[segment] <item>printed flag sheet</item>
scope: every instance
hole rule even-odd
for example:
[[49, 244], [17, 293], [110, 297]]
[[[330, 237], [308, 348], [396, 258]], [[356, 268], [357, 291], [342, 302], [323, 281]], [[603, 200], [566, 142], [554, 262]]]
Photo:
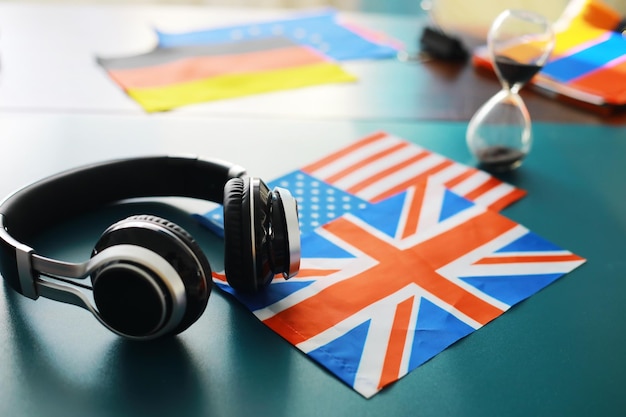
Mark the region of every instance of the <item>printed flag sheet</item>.
[[[494, 210], [499, 210], [523, 197], [526, 192], [473, 167], [458, 163], [398, 137], [384, 132], [377, 132], [299, 169], [267, 183], [271, 187], [279, 186], [291, 190], [298, 202], [301, 230], [304, 234], [346, 213], [366, 208], [427, 179], [443, 185], [457, 194]], [[223, 235], [223, 213], [221, 207], [197, 217], [203, 224], [218, 234]]]
[[378, 59], [395, 57], [399, 44], [380, 33], [356, 26], [337, 23], [337, 14], [331, 10], [319, 13], [297, 15], [287, 19], [253, 23], [182, 33], [157, 32], [159, 43], [157, 48], [143, 54], [114, 58], [98, 58], [98, 62], [121, 88], [148, 112], [166, 111], [185, 105], [332, 83], [347, 83], [356, 81], [356, 77], [344, 70], [337, 62], [358, 59]]
[[[622, 33], [625, 27], [623, 17], [618, 11], [598, 0], [572, 1], [555, 25], [556, 41], [551, 59], [531, 82], [554, 93], [585, 103], [597, 105], [622, 106], [626, 103], [626, 40]], [[473, 61], [477, 67], [492, 70], [492, 65], [485, 45], [474, 50]]]
[[238, 299], [262, 322], [367, 399], [435, 356], [455, 342], [485, 325], [512, 307], [583, 263], [584, 259], [551, 243], [490, 208], [500, 208], [524, 196], [522, 191], [469, 167], [454, 162], [386, 133], [377, 133], [329, 155], [275, 181], [276, 185], [288, 186], [298, 199], [302, 225], [302, 259], [300, 273], [289, 281], [279, 276], [260, 294], [239, 294], [228, 286], [223, 273], [214, 273], [214, 280], [218, 286]]
[[215, 281], [224, 290], [231, 293], [252, 311], [262, 322], [365, 397], [370, 397], [433, 357], [455, 342], [493, 320], [513, 306], [583, 263], [582, 258], [556, 246], [496, 212], [458, 196], [434, 181], [428, 181], [368, 207], [345, 215], [303, 236], [301, 273], [287, 282], [278, 276], [264, 293], [253, 295], [236, 293], [226, 284], [223, 274], [214, 274]]
[[337, 64], [313, 49], [299, 45], [284, 37], [277, 36], [258, 39], [246, 40], [207, 45], [182, 46], [173, 48], [158, 48], [145, 54], [119, 58], [99, 59], [99, 63], [106, 69], [109, 76], [148, 112], [164, 111], [185, 105], [329, 83], [353, 82], [357, 79], [345, 71]]
[[401, 45], [395, 40], [381, 33], [349, 23], [340, 22], [336, 12], [331, 9], [323, 12], [300, 14], [284, 19], [257, 22], [245, 24], [179, 33], [168, 33], [161, 31], [157, 31], [159, 46], [163, 48], [238, 41], [278, 36], [283, 36], [298, 44], [315, 50], [336, 61], [343, 61], [363, 59], [378, 59], [395, 58]]

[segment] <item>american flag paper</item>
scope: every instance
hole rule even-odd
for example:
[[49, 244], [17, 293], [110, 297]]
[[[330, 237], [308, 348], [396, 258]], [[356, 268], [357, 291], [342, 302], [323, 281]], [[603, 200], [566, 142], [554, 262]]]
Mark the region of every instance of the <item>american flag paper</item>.
[[[526, 192], [501, 181], [483, 171], [456, 162], [397, 137], [384, 132], [377, 132], [269, 183], [270, 187], [279, 186], [290, 189], [297, 199], [302, 233], [306, 233], [344, 214], [368, 207], [427, 179], [443, 185], [452, 191], [470, 200], [495, 210], [499, 210], [523, 197]], [[201, 222], [218, 234], [223, 234], [223, 215], [221, 207], [197, 217]]]
[[433, 357], [458, 340], [483, 326], [523, 300], [583, 263], [584, 259], [554, 245], [498, 213], [455, 194], [436, 181], [428, 181], [412, 186], [388, 198], [369, 204], [366, 208], [348, 213], [302, 236], [302, 271], [288, 282], [278, 276], [263, 293], [253, 295], [236, 293], [227, 284], [222, 274], [214, 274], [215, 281], [224, 290], [231, 293], [252, 311], [258, 319], [362, 395], [368, 398]]

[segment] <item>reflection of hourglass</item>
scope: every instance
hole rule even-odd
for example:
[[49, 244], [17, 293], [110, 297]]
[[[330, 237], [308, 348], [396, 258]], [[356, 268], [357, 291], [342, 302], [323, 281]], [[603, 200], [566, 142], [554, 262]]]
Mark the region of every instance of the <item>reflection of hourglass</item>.
[[531, 123], [527, 109], [518, 91], [545, 65], [554, 45], [554, 33], [548, 21], [541, 16], [530, 12], [518, 10], [505, 10], [494, 21], [488, 35], [488, 50], [496, 73], [502, 85], [502, 90], [485, 103], [474, 115], [468, 125], [466, 136], [469, 149], [478, 160], [481, 167], [493, 171], [504, 171], [518, 167], [529, 151], [532, 143]]

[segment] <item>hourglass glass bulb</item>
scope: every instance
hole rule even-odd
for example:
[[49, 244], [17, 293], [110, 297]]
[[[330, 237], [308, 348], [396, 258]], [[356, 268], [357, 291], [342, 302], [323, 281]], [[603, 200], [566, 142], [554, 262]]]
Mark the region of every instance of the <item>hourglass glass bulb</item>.
[[467, 129], [467, 143], [470, 150], [479, 162], [480, 167], [486, 170], [495, 172], [513, 169], [521, 165], [523, 159], [530, 151], [532, 140], [531, 122], [527, 108], [519, 95], [507, 89], [503, 89], [483, 105], [472, 118]]
[[506, 56], [496, 56], [494, 60], [494, 66], [497, 70], [500, 79], [504, 87], [510, 90], [514, 93], [518, 93], [520, 89], [538, 73], [541, 69], [543, 65], [533, 64], [524, 64]]
[[542, 68], [551, 53], [554, 43], [554, 34], [550, 25], [545, 18], [530, 12], [515, 10], [506, 10], [497, 17], [489, 31], [488, 46], [495, 71], [502, 85], [502, 89], [482, 106], [475, 114], [469, 122], [466, 134], [466, 138], [469, 149], [479, 162], [482, 168], [492, 171], [504, 171], [518, 167], [530, 150], [532, 142], [531, 120], [527, 109], [522, 99], [518, 94], [520, 89]]
[[510, 89], [516, 93], [543, 67], [549, 57], [554, 45], [555, 39], [551, 25], [543, 16], [523, 10], [505, 10], [494, 20], [487, 37], [488, 50], [496, 73], [503, 87]]

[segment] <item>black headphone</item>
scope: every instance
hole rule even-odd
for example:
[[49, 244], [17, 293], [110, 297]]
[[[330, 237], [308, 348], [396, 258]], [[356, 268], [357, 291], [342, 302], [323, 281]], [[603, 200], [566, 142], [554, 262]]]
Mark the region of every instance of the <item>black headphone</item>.
[[[300, 261], [300, 242], [296, 201], [286, 189], [276, 188], [272, 190], [260, 179], [247, 176], [244, 168], [223, 161], [164, 156], [123, 159], [86, 166], [45, 178], [10, 195], [0, 205], [0, 272], [7, 283], [20, 294], [32, 299], [43, 297], [79, 306], [91, 311], [100, 322], [118, 335], [137, 340], [147, 340], [182, 332], [197, 320], [205, 309], [212, 288], [211, 267], [199, 246], [189, 233], [170, 221], [150, 215], [136, 215], [109, 226], [95, 245], [90, 260], [80, 263], [70, 263], [41, 256], [26, 244], [38, 231], [90, 210], [118, 201], [132, 198], [172, 196], [197, 198], [222, 203], [224, 207], [225, 271], [229, 284], [237, 291], [255, 292], [268, 285], [276, 273], [288, 278], [298, 273]], [[91, 277], [91, 286], [74, 281]], [[88, 289], [94, 301], [86, 293], [80, 289]]]

